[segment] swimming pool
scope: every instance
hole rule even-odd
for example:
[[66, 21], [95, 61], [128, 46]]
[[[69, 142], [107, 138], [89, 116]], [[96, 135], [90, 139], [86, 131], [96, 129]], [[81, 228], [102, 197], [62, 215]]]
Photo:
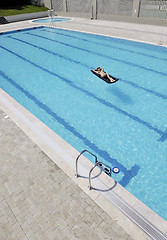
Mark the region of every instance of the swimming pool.
[[[14, 98], [79, 151], [87, 149], [96, 154], [99, 160], [111, 166], [118, 166], [121, 171], [119, 175], [113, 177], [124, 187], [165, 219], [167, 219], [166, 206], [166, 182], [167, 168], [166, 164], [167, 146], [167, 129], [166, 116], [167, 104], [166, 82], [167, 71], [166, 67], [167, 55], [166, 48], [107, 37], [59, 29], [52, 29], [44, 27], [0, 35], [0, 52], [2, 61], [0, 67], [0, 87]], [[98, 66], [102, 66], [108, 72], [120, 79], [116, 84], [108, 84], [92, 74], [90, 70]]]
[[56, 18], [51, 18], [53, 19], [49, 18], [34, 20], [33, 22], [39, 23], [43, 23], [58, 22], [63, 22], [71, 20], [70, 18], [60, 18], [54, 17]]

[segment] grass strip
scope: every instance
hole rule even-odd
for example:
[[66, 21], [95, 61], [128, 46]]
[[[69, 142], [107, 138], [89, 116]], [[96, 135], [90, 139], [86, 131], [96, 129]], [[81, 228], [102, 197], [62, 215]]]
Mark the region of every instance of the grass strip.
[[32, 5], [20, 5], [18, 6], [13, 6], [6, 8], [0, 8], [0, 16], [8, 16], [15, 15], [24, 14], [38, 12], [46, 11], [49, 9], [45, 7], [43, 7]]

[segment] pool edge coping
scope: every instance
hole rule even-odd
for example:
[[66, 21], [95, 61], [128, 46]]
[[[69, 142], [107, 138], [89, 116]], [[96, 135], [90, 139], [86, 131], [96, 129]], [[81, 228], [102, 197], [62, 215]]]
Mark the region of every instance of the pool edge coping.
[[[133, 38], [116, 36], [112, 34], [107, 34], [99, 33], [95, 31], [94, 32], [90, 31], [81, 30], [72, 28], [66, 27], [61, 26], [61, 24], [73, 21], [74, 20], [79, 19], [75, 17], [71, 17], [71, 20], [70, 20], [66, 22], [58, 22], [55, 24], [60, 24], [60, 26], [55, 26], [51, 28], [58, 28], [66, 30], [79, 32], [86, 33], [90, 34], [103, 36], [108, 37], [119, 39], [128, 40], [133, 42], [137, 42], [142, 43], [149, 44], [161, 47], [163, 47], [167, 48], [167, 45], [165, 44], [158, 44], [154, 42], [147, 41], [134, 39]], [[37, 23], [32, 21], [40, 19], [42, 18], [34, 18], [34, 19], [22, 21], [18, 21], [21, 22], [31, 24], [32, 27], [26, 26], [22, 26], [22, 29], [19, 28], [20, 32], [23, 28], [24, 31], [24, 29], [41, 27], [48, 27], [49, 29], [49, 23]], [[14, 28], [14, 31], [16, 31], [18, 30], [16, 26]], [[69, 18], [69, 17], [62, 16], [58, 16], [60, 17]], [[5, 31], [7, 33], [13, 30], [7, 30], [7, 32]], [[12, 24], [14, 23], [10, 23], [7, 25]], [[4, 31], [0, 32], [3, 33]], [[46, 16], [45, 18], [47, 18]], [[18, 23], [17, 21], [16, 23]]]
[[[161, 47], [163, 47], [167, 48], [167, 45], [163, 44], [158, 44], [154, 42], [146, 41], [142, 40], [138, 40], [131, 38], [115, 36], [115, 35], [99, 33], [94, 30], [96, 32], [82, 30], [74, 29], [75, 28], [64, 27], [60, 25], [59, 27], [55, 26], [55, 28], [58, 28], [66, 30], [79, 32], [86, 33], [90, 34], [103, 36], [108, 37], [119, 39], [127, 40], [135, 42], [146, 43], [144, 44], [149, 44]], [[45, 27], [49, 27], [49, 23], [38, 23], [32, 22], [35, 20], [39, 19], [38, 17], [37, 19], [29, 20], [29, 23], [33, 24], [37, 24], [37, 26], [41, 25]], [[78, 18], [74, 17], [71, 17], [71, 20], [70, 20], [66, 22], [58, 22], [55, 24], [61, 24], [70, 22], [74, 20], [74, 21]], [[61, 16], [57, 16], [60, 17], [68, 18], [70, 17]], [[92, 19], [91, 21], [93, 21]]]
[[[34, 23], [37, 24], [41, 25], [42, 24], [50, 24], [50, 22], [45, 22], [39, 23], [41, 22], [37, 22], [35, 21], [40, 20], [48, 19], [51, 17], [46, 16], [48, 17], [37, 18], [29, 20], [29, 23], [34, 24]], [[75, 18], [66, 17], [64, 16], [65, 17], [59, 16], [54, 16], [55, 20], [57, 18], [65, 18], [69, 20], [65, 21], [53, 22], [54, 23], [61, 23], [71, 21]]]

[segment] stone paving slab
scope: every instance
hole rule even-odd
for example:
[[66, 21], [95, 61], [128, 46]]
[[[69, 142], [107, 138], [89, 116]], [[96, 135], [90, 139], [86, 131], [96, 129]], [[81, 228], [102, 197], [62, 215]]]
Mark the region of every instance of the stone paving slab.
[[86, 239], [97, 240], [101, 239], [120, 240], [132, 240], [129, 234], [126, 233], [122, 227], [104, 211], [63, 172], [37, 145], [33, 143], [27, 135], [8, 118], [5, 118], [5, 114], [0, 108], [0, 213], [0, 240], [10, 240], [16, 239], [23, 240], [34, 240], [38, 239], [43, 240], [52, 239], [56, 240], [75, 239]]

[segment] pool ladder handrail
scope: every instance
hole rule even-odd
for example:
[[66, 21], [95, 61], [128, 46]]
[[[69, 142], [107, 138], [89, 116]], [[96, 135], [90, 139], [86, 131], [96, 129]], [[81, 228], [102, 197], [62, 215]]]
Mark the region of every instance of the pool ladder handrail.
[[[118, 198], [116, 206], [125, 214], [143, 230], [150, 236], [153, 238], [151, 239], [161, 239], [166, 240], [166, 234], [165, 234], [158, 229], [144, 218], [138, 213], [130, 207], [122, 200]], [[93, 187], [91, 185], [91, 174], [94, 169], [99, 165], [101, 165], [100, 169], [102, 170], [104, 169], [103, 164], [105, 167], [105, 164], [101, 162], [98, 162], [97, 159], [96, 155], [95, 155], [90, 152], [86, 150], [83, 150], [76, 159], [76, 177], [79, 177], [77, 163], [78, 165], [78, 160], [80, 157], [84, 152], [88, 152], [90, 154], [95, 157], [95, 164], [91, 169], [89, 172], [89, 190], [93, 189]], [[115, 172], [113, 167], [113, 169], [109, 168], [112, 172], [117, 174], [119, 172]], [[135, 213], [135, 217], [134, 219], [134, 215]], [[112, 202], [114, 202], [116, 203], [115, 201]]]
[[[100, 162], [97, 160], [97, 156], [87, 150], [83, 150], [78, 156], [76, 159], [76, 172], [75, 176], [78, 177], [79, 177], [78, 170], [78, 161], [82, 154], [86, 152], [93, 156], [94, 158], [95, 156], [95, 164], [91, 169], [89, 172], [89, 190], [93, 189], [92, 188], [91, 183], [91, 174], [95, 167], [97, 167], [99, 165], [101, 170], [105, 172], [107, 174], [111, 174], [111, 170], [110, 166], [108, 170], [107, 168], [108, 168], [104, 163]], [[105, 168], [102, 166], [106, 166], [106, 168]]]
[[89, 172], [89, 186], [88, 187], [90, 191], [92, 189], [91, 182], [91, 175], [92, 171], [99, 165], [104, 163], [100, 162], [97, 161], [95, 165], [93, 166]]
[[83, 150], [78, 156], [76, 159], [76, 177], [79, 177], [78, 170], [78, 161], [81, 155], [86, 152], [93, 156], [94, 158], [95, 156], [95, 164], [97, 161], [97, 156], [87, 150]]
[[50, 9], [49, 11], [48, 9], [48, 16], [50, 19], [51, 20], [49, 24], [49, 27], [52, 28], [54, 27], [54, 21], [53, 21], [55, 16], [54, 13], [54, 9]]

